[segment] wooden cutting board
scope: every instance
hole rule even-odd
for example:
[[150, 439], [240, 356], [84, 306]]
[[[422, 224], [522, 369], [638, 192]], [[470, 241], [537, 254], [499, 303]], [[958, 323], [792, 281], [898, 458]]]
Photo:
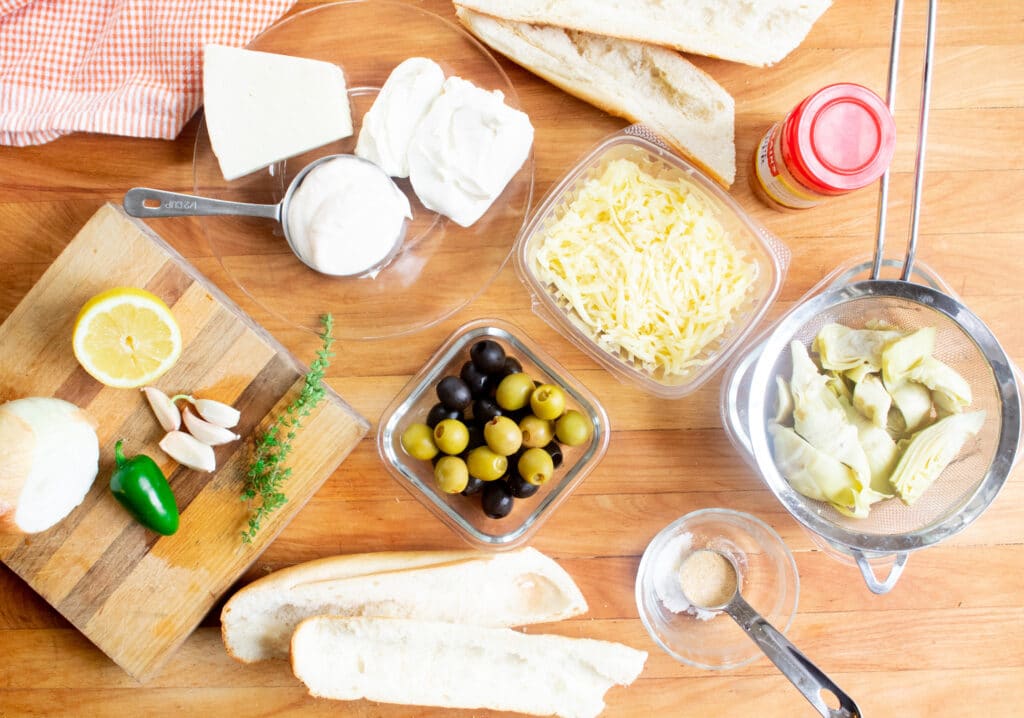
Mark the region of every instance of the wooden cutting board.
[[[55, 527], [35, 535], [0, 535], [0, 559], [133, 677], [144, 680], [156, 673], [215, 603], [312, 496], [369, 429], [369, 424], [332, 392], [306, 420], [287, 462], [294, 472], [283, 488], [290, 501], [267, 520], [253, 543], [244, 545], [240, 538], [248, 518], [247, 505], [239, 499], [256, 429], [288, 404], [302, 386], [305, 367], [156, 234], [112, 204], [100, 208], [0, 327], [0, 402], [26, 396], [55, 396], [77, 404], [97, 420], [101, 450], [99, 476], [83, 503]], [[230, 403], [242, 412], [237, 431], [243, 440], [216, 449], [217, 470], [209, 475], [178, 466], [156, 446], [163, 434], [140, 391], [104, 388], [81, 369], [71, 351], [72, 328], [79, 308], [94, 294], [115, 286], [141, 286], [166, 300], [182, 329], [184, 346], [180, 360], [156, 385], [168, 393], [189, 393]], [[159, 463], [170, 481], [181, 513], [181, 527], [174, 536], [162, 537], [136, 524], [108, 491], [108, 481], [113, 469], [113, 444], [123, 438], [127, 455], [146, 453]]]

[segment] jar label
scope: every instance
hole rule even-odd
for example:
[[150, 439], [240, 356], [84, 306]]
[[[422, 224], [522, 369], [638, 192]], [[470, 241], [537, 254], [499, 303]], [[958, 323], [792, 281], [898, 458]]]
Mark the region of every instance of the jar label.
[[781, 162], [777, 158], [777, 137], [781, 123], [777, 123], [763, 137], [756, 151], [755, 175], [764, 193], [775, 202], [782, 206], [797, 209], [811, 208], [819, 204], [820, 199], [797, 184], [794, 178], [780, 166]]

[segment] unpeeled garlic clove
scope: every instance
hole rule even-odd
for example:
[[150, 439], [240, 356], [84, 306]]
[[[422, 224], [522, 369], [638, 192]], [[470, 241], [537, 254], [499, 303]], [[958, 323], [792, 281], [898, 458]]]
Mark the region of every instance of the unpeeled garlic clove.
[[201, 417], [206, 421], [222, 428], [233, 428], [240, 419], [240, 412], [230, 405], [210, 399], [196, 399], [190, 395], [176, 395], [170, 400], [175, 401], [182, 399], [186, 400], [194, 406]]
[[180, 431], [171, 431], [160, 441], [159, 446], [166, 454], [179, 463], [192, 469], [205, 472], [211, 472], [217, 467], [213, 450], [209, 445], [203, 443], [193, 436]]
[[191, 409], [187, 407], [183, 410], [184, 423], [191, 435], [203, 443], [213, 447], [239, 439], [239, 435], [225, 428], [203, 420], [192, 413]]
[[181, 415], [176, 406], [166, 394], [154, 387], [143, 387], [142, 390], [158, 422], [166, 432], [177, 431], [181, 425]]

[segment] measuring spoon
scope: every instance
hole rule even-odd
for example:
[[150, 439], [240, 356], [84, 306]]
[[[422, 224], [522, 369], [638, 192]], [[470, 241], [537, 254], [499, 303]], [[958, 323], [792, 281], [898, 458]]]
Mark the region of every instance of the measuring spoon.
[[[127, 191], [123, 200], [123, 207], [130, 216], [142, 218], [159, 218], [189, 216], [248, 216], [275, 220], [280, 224], [289, 247], [298, 259], [315, 271], [326, 273], [311, 263], [296, 246], [289, 230], [288, 211], [296, 190], [310, 173], [319, 166], [335, 159], [343, 158], [358, 161], [372, 168], [386, 178], [396, 192], [401, 192], [389, 176], [375, 164], [358, 156], [347, 154], [335, 154], [320, 158], [306, 165], [291, 181], [282, 200], [275, 204], [260, 204], [228, 201], [144, 187], [136, 187]], [[408, 222], [403, 222], [390, 252], [374, 267], [349, 274], [330, 273], [334, 276], [350, 276], [368, 274], [373, 272], [390, 259], [404, 238]]]
[[[824, 718], [861, 718], [861, 713], [853, 699], [840, 688], [748, 603], [741, 595], [739, 583], [739, 572], [733, 559], [725, 553], [712, 549], [705, 548], [694, 552], [684, 561], [680, 571], [680, 584], [684, 595], [693, 606], [710, 611], [723, 611], [730, 616], [794, 685]], [[725, 560], [724, 570], [732, 572], [731, 580], [723, 583], [724, 590], [728, 590], [728, 583], [733, 587], [731, 595], [722, 602], [705, 605], [691, 597], [697, 588], [686, 573], [687, 563], [701, 554], [714, 554]], [[825, 699], [825, 693], [830, 693], [839, 701], [839, 708], [830, 708]]]

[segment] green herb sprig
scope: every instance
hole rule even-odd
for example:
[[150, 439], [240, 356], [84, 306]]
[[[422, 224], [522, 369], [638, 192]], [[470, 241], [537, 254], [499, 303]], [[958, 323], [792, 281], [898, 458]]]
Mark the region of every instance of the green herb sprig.
[[250, 543], [259, 531], [263, 520], [287, 502], [287, 496], [280, 490], [281, 484], [290, 477], [292, 470], [285, 465], [292, 448], [292, 443], [302, 422], [316, 407], [325, 395], [323, 380], [333, 354], [331, 350], [333, 343], [333, 315], [326, 314], [321, 317], [323, 331], [320, 335], [322, 345], [310, 366], [300, 393], [255, 441], [253, 457], [246, 475], [246, 485], [241, 500], [254, 502], [247, 529], [242, 534], [243, 543]]

